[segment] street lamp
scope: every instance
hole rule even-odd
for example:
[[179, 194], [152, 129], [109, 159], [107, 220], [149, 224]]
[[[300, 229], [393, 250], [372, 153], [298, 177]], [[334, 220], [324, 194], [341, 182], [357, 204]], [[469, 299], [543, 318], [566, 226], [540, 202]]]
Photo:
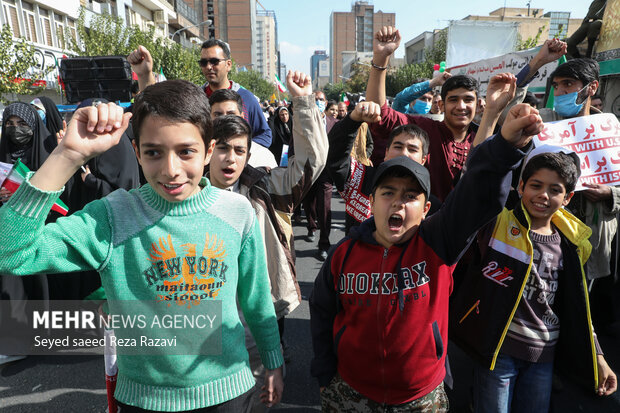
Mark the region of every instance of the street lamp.
[[174, 41], [174, 37], [179, 33], [189, 29], [192, 28], [204, 25], [210, 26], [212, 24], [212, 20], [209, 19], [197, 24], [191, 26], [185, 27], [174, 32], [170, 37], [171, 40]]

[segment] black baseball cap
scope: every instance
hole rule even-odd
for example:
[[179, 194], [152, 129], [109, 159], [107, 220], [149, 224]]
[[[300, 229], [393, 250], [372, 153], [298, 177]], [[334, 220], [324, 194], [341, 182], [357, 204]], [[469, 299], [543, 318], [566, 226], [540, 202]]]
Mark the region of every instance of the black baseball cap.
[[395, 168], [399, 168], [404, 170], [416, 179], [420, 185], [428, 200], [430, 193], [430, 175], [428, 170], [422, 165], [406, 156], [399, 156], [397, 157], [383, 162], [377, 169], [374, 176], [372, 186], [373, 192], [382, 180], [388, 170]]

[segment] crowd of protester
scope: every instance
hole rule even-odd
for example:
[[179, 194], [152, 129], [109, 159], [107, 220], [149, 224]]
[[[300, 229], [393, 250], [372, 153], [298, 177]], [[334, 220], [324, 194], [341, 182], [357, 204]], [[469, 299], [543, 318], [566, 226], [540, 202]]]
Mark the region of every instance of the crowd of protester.
[[[222, 339], [231, 349], [224, 355], [205, 358], [205, 370], [184, 375], [170, 370], [171, 356], [131, 361], [119, 355], [119, 382], [115, 398], [123, 411], [259, 411], [281, 401], [284, 363], [294, 359], [282, 338], [286, 317], [302, 300], [296, 275], [293, 225], [305, 222], [308, 242], [316, 242], [316, 258], [324, 262], [309, 299], [314, 356], [310, 374], [320, 382], [322, 411], [448, 411], [444, 384], [451, 384], [447, 351], [448, 337], [476, 361], [471, 390], [474, 412], [548, 411], [555, 369], [578, 378], [601, 396], [616, 392], [617, 377], [606, 361], [596, 333], [618, 334], [613, 296], [617, 283], [619, 187], [585, 183], [586, 190], [574, 191], [581, 167], [577, 155], [560, 147], [534, 147], [532, 139], [548, 122], [602, 113], [598, 63], [573, 51], [574, 41], [547, 40], [521, 72], [493, 75], [482, 97], [475, 78], [443, 72], [431, 79], [420, 79], [396, 95], [391, 106], [386, 95], [386, 70], [401, 37], [395, 27], [384, 27], [376, 33], [365, 100], [355, 104], [327, 100], [323, 91], [313, 91], [309, 76], [291, 70], [286, 79], [291, 101], [260, 102], [249, 90], [227, 78], [232, 66], [230, 47], [219, 39], [204, 42], [199, 63], [207, 82], [200, 87], [180, 80], [155, 83], [152, 56], [142, 45], [127, 57], [140, 85], [134, 104], [125, 112], [100, 98], [82, 101], [68, 125], [48, 97], [6, 106], [2, 119], [0, 162], [21, 162], [34, 172], [15, 194], [0, 188], [0, 219], [7, 228], [30, 228], [40, 234], [34, 238], [24, 233], [0, 239], [1, 299], [6, 300], [79, 300], [87, 298], [149, 298], [147, 287], [131, 277], [139, 267], [121, 257], [126, 252], [140, 262], [150, 242], [160, 242], [165, 231], [179, 247], [197, 243], [194, 223], [180, 223], [185, 214], [227, 242], [229, 277], [237, 286], [220, 290], [228, 328]], [[554, 108], [540, 108], [541, 100], [526, 89], [538, 70], [570, 52], [575, 56], [550, 73], [555, 101]], [[330, 241], [333, 188], [345, 202], [345, 238], [332, 247]], [[599, 11], [594, 3], [578, 36], [588, 37], [588, 56]], [[1, 314], [3, 329], [26, 322], [26, 314], [17, 306], [11, 315]], [[69, 217], [61, 218], [45, 209], [58, 196], [69, 206]], [[24, 357], [0, 354], [0, 364]], [[66, 254], [61, 257], [49, 251], [53, 245]], [[192, 361], [187, 357], [176, 360], [187, 368]], [[149, 368], [142, 378], [139, 361]], [[106, 216], [104, 230], [95, 225]]]

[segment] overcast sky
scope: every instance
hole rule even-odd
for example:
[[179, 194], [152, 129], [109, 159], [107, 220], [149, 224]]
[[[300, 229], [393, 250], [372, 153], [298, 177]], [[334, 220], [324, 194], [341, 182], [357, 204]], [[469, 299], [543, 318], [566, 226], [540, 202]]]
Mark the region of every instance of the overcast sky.
[[[290, 69], [300, 70], [309, 73], [310, 57], [315, 50], [326, 50], [329, 55], [329, 24], [331, 11], [351, 11], [352, 0], [258, 0], [266, 9], [275, 11], [278, 25], [278, 35], [282, 62]], [[402, 36], [401, 46], [396, 53], [396, 57], [403, 57], [405, 43], [423, 32], [446, 27], [450, 20], [459, 20], [469, 15], [487, 15], [492, 11], [504, 6], [504, 0], [483, 0], [467, 1], [457, 0], [431, 1], [409, 0], [370, 0], [369, 4], [374, 4], [375, 11], [392, 12], [396, 13], [396, 25]], [[543, 8], [545, 13], [551, 11], [571, 11], [571, 18], [584, 18], [590, 3], [586, 0], [569, 1], [563, 0], [542, 0], [540, 1], [531, 1], [531, 8]], [[527, 7], [527, 1], [505, 0], [506, 7]], [[257, 3], [257, 11], [262, 9]]]

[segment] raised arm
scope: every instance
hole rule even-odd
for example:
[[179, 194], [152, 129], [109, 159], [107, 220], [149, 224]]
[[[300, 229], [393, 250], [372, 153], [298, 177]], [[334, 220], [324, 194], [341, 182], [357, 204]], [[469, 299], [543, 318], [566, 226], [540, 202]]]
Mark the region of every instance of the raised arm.
[[514, 99], [516, 88], [516, 77], [510, 73], [502, 73], [492, 77], [487, 88], [486, 101], [486, 106], [475, 138], [472, 144], [474, 147], [493, 135], [496, 126], [501, 114], [508, 105]]
[[452, 192], [448, 196], [440, 211], [423, 221], [420, 234], [445, 262], [454, 264], [477, 233], [478, 229], [500, 213], [504, 207], [510, 188], [512, 171], [517, 167], [529, 148], [532, 137], [542, 130], [542, 121], [537, 110], [526, 104], [521, 104], [511, 108], [500, 133], [480, 145], [474, 150], [468, 163], [468, 169]]
[[372, 123], [380, 120], [380, 115], [381, 109], [375, 102], [365, 101], [358, 104], [352, 112], [339, 122], [334, 125], [329, 134], [329, 150], [327, 160], [327, 168], [338, 190], [342, 192], [346, 183], [350, 177], [351, 154], [358, 130], [362, 122]]
[[130, 113], [124, 114], [122, 108], [112, 103], [80, 108], [75, 112], [63, 138], [47, 159], [30, 180], [30, 184], [44, 191], [59, 191], [77, 170], [89, 160], [98, 155], [117, 145], [129, 123]]
[[517, 86], [520, 87], [527, 85], [533, 78], [539, 69], [545, 65], [558, 59], [567, 53], [567, 44], [559, 39], [551, 39], [545, 41], [538, 53], [522, 71], [524, 73], [518, 75], [518, 82]]
[[375, 34], [375, 40], [373, 44], [373, 53], [372, 66], [370, 72], [366, 93], [366, 100], [375, 102], [381, 106], [385, 103], [386, 99], [385, 91], [386, 71], [391, 56], [399, 46], [401, 39], [400, 33], [395, 27], [389, 26], [385, 26]]
[[[294, 144], [295, 155], [290, 158], [287, 168], [273, 168], [267, 178], [267, 190], [274, 200], [274, 204], [278, 210], [292, 211], [300, 202], [324, 168], [327, 160], [328, 146], [327, 134], [313, 96], [310, 76], [297, 71], [289, 71], [287, 77], [287, 86], [293, 99], [294, 115], [292, 136]], [[282, 205], [284, 199], [286, 204]]]
[[447, 72], [442, 72], [429, 81], [426, 81], [414, 84], [404, 89], [396, 95], [392, 104], [393, 109], [402, 113], [405, 113], [406, 108], [409, 103], [435, 88], [443, 85], [447, 79], [451, 77], [451, 74]]
[[140, 46], [129, 54], [127, 58], [128, 61], [131, 65], [132, 69], [136, 74], [138, 78], [139, 90], [142, 91], [148, 86], [156, 83], [153, 73], [153, 60], [151, 54], [145, 47], [140, 45]]

